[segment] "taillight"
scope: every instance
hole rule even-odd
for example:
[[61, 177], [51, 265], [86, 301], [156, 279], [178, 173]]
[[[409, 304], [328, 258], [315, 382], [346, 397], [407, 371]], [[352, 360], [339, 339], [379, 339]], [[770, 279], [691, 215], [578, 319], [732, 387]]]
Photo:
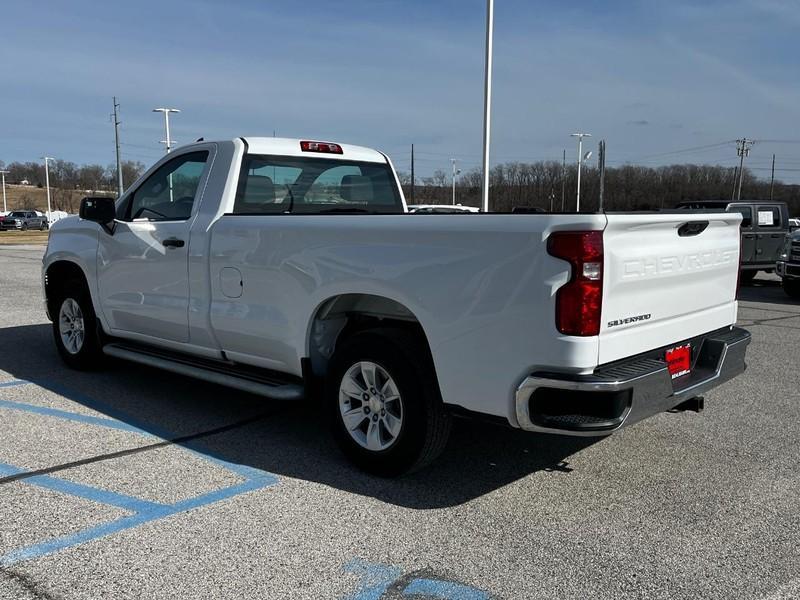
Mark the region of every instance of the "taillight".
[[568, 261], [572, 267], [569, 281], [556, 292], [556, 324], [558, 331], [566, 335], [583, 336], [591, 336], [598, 335], [600, 330], [602, 301], [603, 259], [603, 244], [602, 231], [569, 231], [552, 233], [548, 238], [547, 249], [550, 255]]
[[309, 141], [300, 141], [301, 151], [337, 154], [343, 154], [343, 150], [340, 145], [333, 143]]

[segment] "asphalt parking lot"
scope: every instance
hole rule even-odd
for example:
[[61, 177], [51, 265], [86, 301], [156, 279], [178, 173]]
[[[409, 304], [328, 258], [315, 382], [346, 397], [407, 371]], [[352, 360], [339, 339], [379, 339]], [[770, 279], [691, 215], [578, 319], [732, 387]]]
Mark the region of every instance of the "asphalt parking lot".
[[113, 362], [104, 372], [87, 374], [67, 370], [58, 359], [40, 298], [39, 268], [43, 247], [0, 247], [0, 598], [290, 598], [372, 600], [395, 598], [487, 599], [492, 598], [757, 598], [780, 600], [800, 597], [800, 305], [783, 294], [775, 277], [761, 275], [742, 294], [739, 322], [753, 333], [746, 374], [707, 395], [705, 413], [662, 414], [606, 439], [577, 439], [534, 435], [466, 421], [457, 423], [447, 451], [430, 469], [399, 480], [379, 480], [352, 469], [338, 453], [314, 407], [281, 404], [142, 367]]

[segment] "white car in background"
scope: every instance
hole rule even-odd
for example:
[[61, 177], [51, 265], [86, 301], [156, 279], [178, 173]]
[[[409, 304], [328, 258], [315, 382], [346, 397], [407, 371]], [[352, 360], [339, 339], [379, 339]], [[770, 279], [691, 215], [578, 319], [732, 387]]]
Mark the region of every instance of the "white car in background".
[[466, 206], [459, 204], [453, 205], [443, 204], [445, 205], [429, 204], [412, 204], [407, 207], [409, 213], [430, 214], [446, 214], [469, 213], [479, 213], [480, 209], [476, 207]]

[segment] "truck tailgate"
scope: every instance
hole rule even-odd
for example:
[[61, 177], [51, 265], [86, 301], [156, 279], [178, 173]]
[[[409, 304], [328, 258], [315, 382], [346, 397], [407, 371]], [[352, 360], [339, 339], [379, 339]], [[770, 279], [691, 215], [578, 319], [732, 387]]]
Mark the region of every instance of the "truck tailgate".
[[739, 264], [740, 225], [741, 217], [738, 213], [725, 214], [667, 213], [641, 214], [609, 214], [603, 237], [604, 261], [602, 317], [599, 342], [599, 363], [603, 364], [684, 340], [735, 323], [737, 310], [736, 293]]

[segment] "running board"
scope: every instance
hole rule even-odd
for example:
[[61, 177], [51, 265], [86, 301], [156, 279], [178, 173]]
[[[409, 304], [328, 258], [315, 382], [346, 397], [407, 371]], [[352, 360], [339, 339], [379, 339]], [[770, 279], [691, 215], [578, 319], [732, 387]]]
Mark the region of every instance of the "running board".
[[301, 400], [304, 395], [304, 388], [300, 379], [279, 374], [246, 367], [238, 368], [231, 363], [171, 354], [160, 350], [119, 343], [111, 343], [103, 346], [103, 353], [109, 356], [168, 371], [277, 400]]

